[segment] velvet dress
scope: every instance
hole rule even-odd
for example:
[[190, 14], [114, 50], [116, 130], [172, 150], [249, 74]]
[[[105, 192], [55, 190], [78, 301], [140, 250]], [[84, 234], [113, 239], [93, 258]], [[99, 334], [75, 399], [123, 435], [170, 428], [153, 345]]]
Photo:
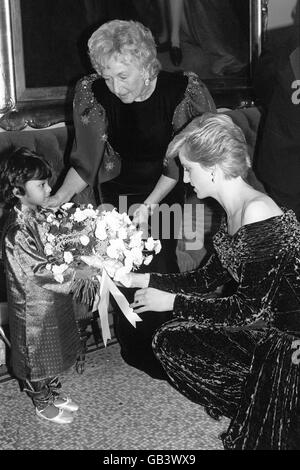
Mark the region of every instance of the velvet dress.
[[[124, 104], [115, 94], [111, 92], [102, 78], [95, 74], [84, 77], [77, 84], [74, 102], [75, 145], [71, 157], [71, 164], [83, 179], [97, 191], [100, 204], [110, 204], [122, 212], [127, 211], [134, 204], [141, 204], [152, 191], [162, 174], [178, 181], [175, 187], [162, 202], [169, 205], [176, 203], [182, 205], [184, 201], [183, 184], [179, 175], [179, 165], [173, 160], [166, 166], [164, 160], [166, 149], [174, 134], [179, 131], [194, 117], [208, 111], [215, 112], [215, 105], [206, 87], [194, 73], [173, 73], [161, 71], [158, 76], [155, 90], [146, 101]], [[136, 329], [127, 321], [115, 304], [115, 316], [114, 325], [124, 359], [131, 364], [143, 369], [151, 369], [152, 361], [161, 369], [153, 355], [151, 346], [152, 334], [162, 322], [155, 313], [142, 316], [144, 321], [138, 323]], [[165, 273], [179, 271], [176, 254], [177, 241], [171, 217], [171, 230], [166, 239], [161, 234], [162, 225], [156, 233], [162, 244], [162, 251], [156, 256], [146, 270]], [[129, 302], [133, 301], [134, 289], [123, 289]], [[126, 201], [126, 208], [118, 203], [121, 195]], [[165, 320], [169, 318], [171, 314], [165, 314]]]
[[[216, 418], [222, 415], [232, 419], [229, 428], [222, 437], [225, 449], [264, 449], [280, 450], [300, 448], [300, 230], [300, 226], [293, 211], [287, 210], [283, 215], [243, 226], [231, 237], [224, 221], [214, 238], [215, 253], [204, 266], [193, 272], [167, 275], [151, 274], [149, 286], [176, 293], [172, 320], [163, 325], [154, 336], [153, 343], [154, 352], [164, 368], [172, 384], [182, 393], [195, 402], [205, 407], [209, 414]], [[210, 297], [209, 292], [232, 278], [236, 281], [236, 289], [232, 295], [221, 297]]]
[[12, 209], [4, 230], [3, 249], [7, 283], [8, 314], [11, 345], [11, 366], [16, 377], [21, 380], [37, 381], [57, 376], [72, 366], [76, 361], [77, 355], [80, 349], [80, 339], [74, 316], [72, 296], [68, 293], [74, 278], [74, 270], [68, 269], [64, 274], [65, 281], [61, 284], [54, 280], [52, 272], [46, 269], [48, 261], [44, 253], [44, 243], [35, 212], [23, 206]]

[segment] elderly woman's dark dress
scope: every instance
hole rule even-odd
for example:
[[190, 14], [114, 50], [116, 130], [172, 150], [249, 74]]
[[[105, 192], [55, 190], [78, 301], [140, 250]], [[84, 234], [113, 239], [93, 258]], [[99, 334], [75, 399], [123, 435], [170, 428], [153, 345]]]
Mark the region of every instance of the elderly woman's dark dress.
[[[228, 235], [225, 221], [214, 238], [215, 253], [204, 267], [189, 273], [163, 275], [151, 273], [149, 286], [176, 293], [172, 320], [161, 327], [154, 337], [153, 344], [154, 351], [175, 387], [189, 398], [205, 407], [212, 416], [224, 415], [232, 419], [229, 429], [222, 437], [226, 449], [300, 449], [300, 349], [300, 299], [300, 226], [292, 210], [288, 210], [282, 215], [241, 227], [233, 236]], [[237, 282], [234, 295], [220, 298], [211, 297], [208, 293], [232, 278]]]
[[[76, 132], [76, 148], [72, 154], [71, 163], [83, 180], [96, 189], [101, 203], [111, 204], [119, 209], [119, 196], [126, 196], [128, 210], [131, 205], [143, 203], [154, 187], [162, 174], [179, 181], [175, 187], [162, 202], [171, 205], [175, 203], [183, 204], [184, 198], [183, 184], [179, 177], [179, 169], [174, 160], [165, 168], [164, 159], [167, 147], [174, 134], [180, 130], [194, 117], [207, 111], [216, 112], [215, 105], [206, 87], [194, 73], [173, 73], [161, 71], [158, 76], [155, 90], [149, 98], [144, 101], [125, 104], [108, 88], [104, 79], [95, 74], [82, 78], [77, 85], [74, 103], [74, 120]], [[170, 317], [169, 313], [158, 317], [156, 313], [143, 315], [143, 322], [138, 323], [136, 329], [119, 313], [115, 318], [115, 328], [121, 347], [123, 357], [131, 364], [149, 371], [153, 368], [160, 367], [153, 355], [151, 344], [152, 335], [158, 326]], [[171, 233], [170, 239], [161, 239], [162, 245], [161, 253], [155, 256], [147, 270], [163, 273], [178, 272], [175, 235]], [[129, 301], [133, 300], [134, 290], [126, 289], [124, 293]]]

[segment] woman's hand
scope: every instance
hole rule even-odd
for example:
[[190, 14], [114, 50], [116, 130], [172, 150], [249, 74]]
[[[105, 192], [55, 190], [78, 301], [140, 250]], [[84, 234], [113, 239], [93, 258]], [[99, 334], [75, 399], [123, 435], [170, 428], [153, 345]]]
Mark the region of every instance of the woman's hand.
[[46, 202], [43, 206], [43, 207], [47, 208], [58, 209], [63, 203], [63, 202], [59, 196], [55, 194], [55, 195], [49, 197]]
[[173, 310], [174, 302], [176, 294], [174, 294], [153, 288], [146, 288], [144, 289], [140, 289], [135, 293], [134, 298], [134, 302], [129, 306], [134, 309], [136, 313], [142, 313], [148, 311], [155, 311], [160, 312]]

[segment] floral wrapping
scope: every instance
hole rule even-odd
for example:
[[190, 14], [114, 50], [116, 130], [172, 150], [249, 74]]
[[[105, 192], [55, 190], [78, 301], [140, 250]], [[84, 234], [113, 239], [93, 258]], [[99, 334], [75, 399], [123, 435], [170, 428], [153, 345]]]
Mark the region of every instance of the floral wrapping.
[[120, 213], [115, 209], [108, 211], [93, 208], [92, 204], [84, 205], [77, 205], [73, 203], [65, 203], [57, 211], [43, 209], [36, 213], [37, 220], [43, 252], [47, 259], [46, 270], [50, 272], [58, 284], [65, 284], [65, 275], [68, 280], [72, 268], [78, 270], [90, 263], [94, 269], [94, 277], [89, 272], [89, 277], [76, 275], [71, 285], [67, 284], [75, 300], [80, 303], [84, 303], [92, 307], [96, 296], [101, 288], [99, 284], [99, 277], [104, 269], [109, 277], [116, 281], [122, 282], [131, 271], [151, 263], [153, 256], [159, 253], [161, 249], [161, 244], [159, 240], [155, 240], [151, 237], [144, 239], [144, 232], [136, 227], [125, 212]]

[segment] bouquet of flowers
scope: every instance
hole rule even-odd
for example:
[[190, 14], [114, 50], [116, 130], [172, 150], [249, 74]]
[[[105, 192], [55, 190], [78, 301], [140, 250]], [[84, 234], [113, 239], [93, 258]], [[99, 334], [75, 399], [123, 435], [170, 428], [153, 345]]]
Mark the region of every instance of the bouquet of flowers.
[[[61, 284], [64, 279], [64, 272], [70, 267], [77, 268], [86, 257], [94, 257], [93, 265], [99, 268], [99, 275], [104, 269], [112, 280], [121, 281], [126, 278], [126, 274], [138, 268], [143, 264], [148, 264], [152, 261], [153, 255], [160, 251], [161, 245], [159, 240], [155, 240], [151, 237], [145, 240], [143, 238], [143, 231], [138, 230], [126, 213], [121, 214], [115, 209], [111, 211], [100, 211], [91, 205], [77, 205], [73, 203], [65, 203], [57, 212], [45, 211], [40, 223], [45, 254], [48, 260], [47, 268], [52, 272], [55, 280]], [[76, 299], [90, 304], [97, 288], [97, 277], [86, 281], [76, 280], [72, 290]]]

